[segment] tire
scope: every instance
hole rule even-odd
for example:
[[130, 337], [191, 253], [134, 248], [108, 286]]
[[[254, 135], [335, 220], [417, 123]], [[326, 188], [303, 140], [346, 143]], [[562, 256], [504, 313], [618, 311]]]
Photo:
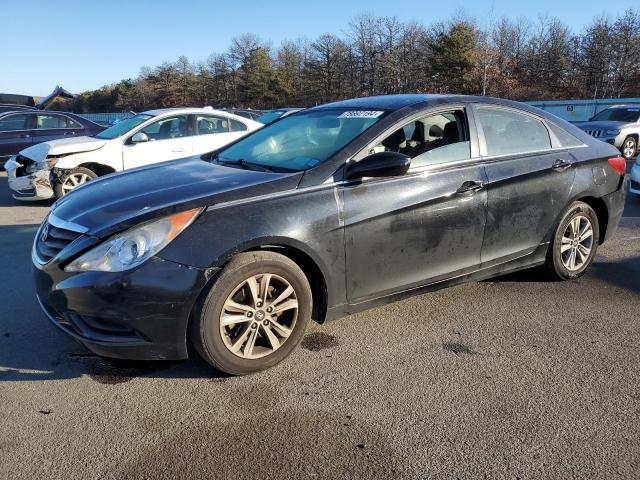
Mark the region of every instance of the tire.
[[621, 148], [621, 153], [624, 158], [628, 161], [632, 159], [637, 151], [638, 142], [634, 137], [628, 136], [624, 141]]
[[[599, 225], [597, 216], [590, 206], [582, 202], [573, 202], [565, 211], [555, 231], [547, 253], [546, 261], [544, 266], [547, 273], [554, 280], [570, 280], [582, 276], [592, 263], [595, 257], [599, 241]], [[577, 224], [577, 232], [583, 232], [584, 241], [580, 241], [580, 237], [573, 234]], [[591, 226], [591, 235], [588, 235], [587, 223]], [[574, 257], [574, 263], [572, 269], [571, 257], [572, 253]], [[584, 252], [588, 246], [588, 253]]]
[[[99, 176], [93, 171], [84, 167], [77, 167], [77, 168], [66, 170], [63, 173], [54, 184], [54, 191], [56, 198], [59, 198], [70, 192], [75, 187], [97, 178]], [[75, 180], [76, 180], [76, 184], [71, 187], [73, 188], [66, 188]]]
[[[312, 293], [306, 276], [297, 264], [287, 257], [273, 252], [261, 251], [239, 254], [230, 261], [214, 282], [203, 301], [199, 303], [192, 316], [190, 332], [192, 344], [204, 360], [220, 371], [232, 375], [244, 375], [270, 368], [285, 359], [295, 348], [302, 338], [312, 314]], [[270, 304], [275, 304], [277, 308], [293, 305], [297, 301], [297, 306], [277, 313]], [[253, 277], [258, 295], [252, 295], [250, 282]], [[279, 301], [280, 297], [288, 292], [290, 286], [293, 292]], [[265, 296], [263, 290], [265, 284], [269, 286]], [[262, 297], [267, 300], [261, 305]], [[239, 350], [233, 352], [238, 346], [241, 341]], [[235, 309], [240, 305], [244, 310]]]

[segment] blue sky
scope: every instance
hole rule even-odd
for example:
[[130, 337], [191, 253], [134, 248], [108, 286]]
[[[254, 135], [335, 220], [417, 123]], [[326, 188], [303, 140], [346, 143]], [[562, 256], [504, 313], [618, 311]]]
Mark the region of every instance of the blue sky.
[[347, 29], [349, 20], [360, 13], [369, 12], [376, 15], [395, 16], [404, 21], [413, 20], [426, 24], [445, 19], [462, 10], [482, 22], [490, 16], [527, 17], [535, 20], [540, 14], [558, 17], [575, 30], [579, 30], [595, 16], [605, 13], [612, 18], [627, 9], [638, 5], [637, 1], [619, 0], [539, 0], [535, 1], [487, 0], [425, 2], [377, 0], [360, 1], [334, 0], [309, 1], [291, 0], [248, 1], [244, 0], [212, 0], [180, 1], [150, 0], [60, 1], [0, 0], [0, 13], [2, 37], [0, 52], [0, 92], [46, 95], [58, 84], [76, 93], [137, 75], [142, 66], [155, 66], [166, 60], [173, 61], [182, 54], [195, 61], [205, 59], [209, 54], [226, 50], [232, 37], [247, 32], [253, 32], [277, 46], [282, 40], [303, 37], [313, 38], [323, 33], [340, 33]]

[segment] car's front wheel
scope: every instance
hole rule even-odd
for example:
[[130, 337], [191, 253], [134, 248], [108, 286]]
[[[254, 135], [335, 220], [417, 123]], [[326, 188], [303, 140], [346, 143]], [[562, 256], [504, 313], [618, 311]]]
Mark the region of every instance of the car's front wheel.
[[244, 375], [272, 367], [288, 356], [302, 339], [312, 311], [312, 293], [305, 275], [297, 264], [285, 256], [269, 251], [240, 253], [227, 264], [194, 314], [191, 327], [191, 339], [194, 346], [203, 358], [220, 371], [233, 375]]
[[89, 169], [84, 167], [78, 167], [76, 168], [67, 170], [60, 176], [54, 187], [54, 193], [58, 199], [77, 187], [97, 178], [98, 176], [96, 173]]
[[599, 225], [597, 215], [589, 205], [583, 202], [575, 202], [566, 209], [560, 221], [552, 239], [547, 255], [545, 267], [550, 276], [556, 279], [567, 280], [580, 277], [592, 263], [595, 256], [599, 240]]

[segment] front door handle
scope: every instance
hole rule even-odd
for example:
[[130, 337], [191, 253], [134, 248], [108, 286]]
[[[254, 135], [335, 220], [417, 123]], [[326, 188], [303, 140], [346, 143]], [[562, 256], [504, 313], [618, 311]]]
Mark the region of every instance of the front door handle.
[[480, 181], [465, 181], [456, 191], [457, 194], [464, 194], [473, 193], [478, 191], [484, 188], [484, 183]]
[[564, 159], [558, 159], [552, 164], [552, 169], [556, 171], [563, 171], [570, 167], [572, 164], [572, 162], [568, 160]]
[[29, 134], [24, 134], [20, 135], [20, 138], [31, 138], [31, 135]]

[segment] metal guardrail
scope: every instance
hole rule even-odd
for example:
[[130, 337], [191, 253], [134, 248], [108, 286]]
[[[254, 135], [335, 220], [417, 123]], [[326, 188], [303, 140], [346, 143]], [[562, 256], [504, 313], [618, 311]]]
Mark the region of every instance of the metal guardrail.
[[124, 119], [129, 118], [135, 115], [133, 112], [114, 112], [110, 113], [87, 113], [79, 114], [79, 116], [98, 124], [105, 126], [109, 126], [115, 123]]
[[523, 102], [544, 110], [566, 120], [573, 122], [587, 121], [596, 114], [605, 109], [615, 105], [636, 105], [640, 107], [640, 98], [615, 98], [611, 99], [575, 100], [540, 101]]

